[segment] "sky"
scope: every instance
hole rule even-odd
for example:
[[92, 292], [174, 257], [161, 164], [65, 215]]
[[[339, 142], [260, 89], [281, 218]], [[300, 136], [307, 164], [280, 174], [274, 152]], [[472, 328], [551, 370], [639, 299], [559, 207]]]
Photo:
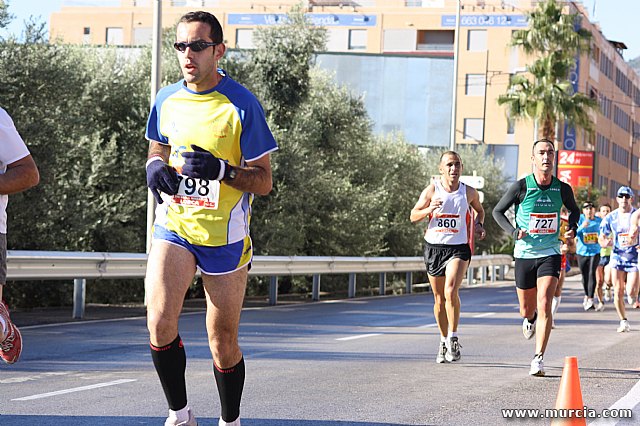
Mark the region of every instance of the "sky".
[[[628, 48], [623, 55], [626, 61], [640, 56], [640, 36], [636, 30], [640, 11], [640, 1], [636, 0], [582, 0], [592, 20], [599, 23], [605, 37], [611, 40], [624, 42]], [[4, 0], [9, 2], [9, 11], [16, 17], [7, 30], [0, 31], [0, 35], [6, 36], [10, 33], [20, 36], [24, 26], [23, 22], [31, 16], [40, 17], [40, 21], [48, 23], [51, 12], [60, 10], [63, 0]], [[93, 0], [93, 4], [99, 1]]]

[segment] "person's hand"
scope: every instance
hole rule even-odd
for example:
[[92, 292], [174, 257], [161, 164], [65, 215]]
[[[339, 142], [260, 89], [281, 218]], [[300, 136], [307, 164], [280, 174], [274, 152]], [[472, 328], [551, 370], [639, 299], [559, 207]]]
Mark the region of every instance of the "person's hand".
[[569, 240], [575, 238], [575, 231], [571, 229], [571, 230], [568, 231], [564, 233], [564, 238]]
[[160, 191], [172, 196], [178, 192], [179, 184], [178, 177], [173, 167], [170, 166], [159, 157], [155, 157], [150, 159], [147, 163], [146, 168], [147, 185], [159, 205], [163, 203], [160, 193]]
[[186, 152], [182, 154], [185, 161], [184, 165], [182, 167], [182, 174], [189, 177], [198, 178], [209, 180], [216, 180], [220, 181], [224, 176], [226, 166], [224, 161], [216, 157], [210, 152], [196, 145], [190, 145], [194, 152]]
[[475, 226], [475, 234], [478, 239], [478, 240], [482, 240], [486, 237], [486, 233], [484, 229], [484, 227], [482, 223], [476, 223]]
[[429, 214], [432, 213], [439, 208], [441, 208], [443, 204], [443, 200], [440, 198], [434, 198], [430, 200], [430, 203], [428, 207], [429, 211]]
[[514, 231], [513, 236], [515, 240], [519, 240], [524, 238], [524, 237], [528, 235], [528, 232], [525, 230], [520, 228], [516, 228]]
[[560, 248], [561, 254], [565, 254], [569, 252], [569, 247], [566, 243], [562, 243]]

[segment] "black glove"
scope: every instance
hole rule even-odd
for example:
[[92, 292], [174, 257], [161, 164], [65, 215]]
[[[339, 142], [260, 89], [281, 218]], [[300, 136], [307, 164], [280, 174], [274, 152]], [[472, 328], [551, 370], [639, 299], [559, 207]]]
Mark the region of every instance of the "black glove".
[[182, 167], [182, 174], [189, 177], [198, 178], [209, 180], [222, 180], [225, 172], [225, 162], [218, 158], [208, 151], [195, 145], [190, 145], [194, 152], [186, 152], [182, 154], [185, 161], [184, 165]]
[[179, 184], [178, 177], [174, 168], [170, 166], [157, 156], [158, 159], [153, 159], [147, 162], [146, 169], [147, 185], [159, 205], [163, 203], [160, 193], [161, 191], [169, 195], [174, 195], [178, 192]]

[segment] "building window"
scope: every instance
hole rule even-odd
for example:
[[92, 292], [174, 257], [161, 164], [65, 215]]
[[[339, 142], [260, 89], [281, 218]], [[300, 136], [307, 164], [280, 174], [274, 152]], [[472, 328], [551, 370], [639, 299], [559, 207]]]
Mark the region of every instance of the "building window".
[[603, 116], [608, 118], [611, 119], [612, 101], [605, 96], [601, 94], [600, 95], [599, 99], [600, 109]]
[[594, 44], [592, 44], [591, 57], [592, 61], [597, 65], [599, 65], [600, 59], [600, 50], [598, 46]]
[[598, 176], [598, 184], [599, 188], [603, 189], [607, 189], [609, 186], [609, 180], [607, 177], [603, 176]]
[[610, 140], [598, 132], [596, 135], [596, 151], [601, 155], [606, 158], [609, 158], [610, 152]]
[[83, 34], [86, 35], [90, 35], [90, 27], [84, 27], [83, 30]]
[[417, 31], [409, 29], [385, 29], [383, 36], [383, 52], [404, 52], [415, 51], [417, 39]]
[[91, 32], [90, 27], [84, 27], [83, 30], [83, 36], [82, 40], [83, 44], [90, 44], [91, 40]]
[[123, 32], [123, 28], [115, 27], [111, 27], [106, 29], [106, 41], [105, 39], [107, 45], [123, 45], [124, 43]]
[[454, 39], [455, 31], [447, 30], [419, 30], [417, 33], [418, 40], [417, 41], [417, 50], [422, 51], [447, 51], [452, 52], [454, 48]]
[[367, 30], [361, 29], [353, 29], [349, 30], [349, 34], [348, 47], [349, 50], [366, 50], [367, 46]]
[[469, 30], [468, 32], [467, 51], [487, 51], [487, 30]]
[[486, 74], [466, 74], [465, 79], [465, 94], [469, 96], [484, 96], [485, 92], [486, 84]]
[[255, 47], [253, 40], [253, 29], [236, 29], [236, 48], [246, 49], [250, 49]]
[[480, 142], [483, 140], [483, 125], [484, 121], [480, 118], [464, 118], [464, 139], [471, 139]]
[[629, 164], [629, 151], [625, 149], [614, 143], [612, 143], [612, 160], [621, 165], [627, 167]]

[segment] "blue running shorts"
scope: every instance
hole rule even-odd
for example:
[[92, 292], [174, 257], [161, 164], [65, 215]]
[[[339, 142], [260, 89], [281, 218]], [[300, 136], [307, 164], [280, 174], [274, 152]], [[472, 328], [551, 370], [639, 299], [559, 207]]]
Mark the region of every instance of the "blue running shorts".
[[162, 240], [167, 242], [184, 248], [193, 254], [196, 260], [196, 265], [201, 272], [208, 275], [222, 275], [230, 273], [240, 269], [248, 264], [250, 270], [250, 263], [252, 259], [252, 245], [251, 238], [248, 236], [238, 242], [222, 246], [213, 247], [194, 245], [174, 232], [155, 224], [153, 235], [154, 240]]
[[638, 272], [637, 254], [631, 258], [627, 257], [627, 258], [619, 256], [615, 253], [611, 254], [609, 266], [614, 269], [626, 272]]

